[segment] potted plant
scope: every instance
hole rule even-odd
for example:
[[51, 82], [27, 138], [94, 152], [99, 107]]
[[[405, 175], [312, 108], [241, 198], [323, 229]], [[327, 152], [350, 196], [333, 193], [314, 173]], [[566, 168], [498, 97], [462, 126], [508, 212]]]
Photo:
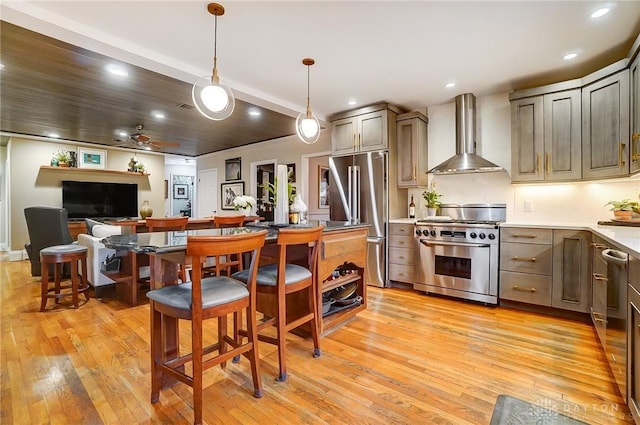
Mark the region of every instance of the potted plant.
[[605, 206], [612, 205], [611, 211], [613, 211], [615, 219], [620, 220], [630, 220], [634, 212], [636, 213], [640, 213], [640, 203], [627, 198], [620, 201], [609, 201]]
[[429, 191], [423, 191], [423, 197], [425, 201], [429, 216], [436, 216], [437, 207], [438, 209], [442, 203], [438, 200], [444, 195], [438, 193], [435, 188], [435, 184], [432, 183]]
[[58, 166], [63, 167], [69, 167], [69, 164], [72, 158], [71, 157], [70, 152], [62, 150], [57, 151], [59, 152], [54, 153], [53, 159], [54, 159]]
[[251, 208], [256, 205], [256, 199], [249, 195], [241, 195], [237, 196], [233, 199], [234, 209], [240, 211], [245, 215], [251, 215]]

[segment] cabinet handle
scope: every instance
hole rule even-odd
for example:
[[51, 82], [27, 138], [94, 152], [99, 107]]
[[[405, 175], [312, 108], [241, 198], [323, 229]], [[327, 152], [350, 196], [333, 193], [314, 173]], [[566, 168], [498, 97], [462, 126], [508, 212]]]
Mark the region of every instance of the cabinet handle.
[[596, 322], [600, 322], [606, 324], [608, 323], [607, 320], [595, 317], [594, 319]]
[[605, 245], [596, 243], [592, 243], [592, 247], [596, 249], [608, 249], [609, 247]]
[[640, 153], [636, 153], [638, 144], [637, 142], [640, 137], [640, 133], [634, 133], [632, 137], [631, 146], [631, 154], [632, 152], [631, 160], [634, 161], [640, 159]]
[[512, 260], [519, 261], [535, 262], [538, 260], [534, 257], [521, 257], [516, 256], [512, 257]]
[[517, 238], [530, 238], [532, 239], [537, 237], [537, 235], [527, 234], [513, 234], [512, 237]]
[[357, 135], [355, 132], [353, 135], [353, 150], [354, 152], [357, 151], [357, 138], [356, 140]]
[[625, 164], [626, 164], [623, 158], [623, 153], [624, 147], [627, 145], [624, 143], [620, 143], [619, 148], [619, 163], [622, 168]]
[[362, 143], [361, 138], [362, 138], [360, 133], [358, 133], [358, 151], [362, 150], [361, 149], [361, 145]]
[[539, 174], [540, 172], [540, 156], [539, 152], [536, 156], [536, 174]]
[[524, 287], [520, 287], [516, 285], [514, 285], [513, 284], [512, 289], [518, 291], [534, 293], [536, 292], [536, 288], [531, 287], [531, 288]]
[[608, 278], [606, 276], [596, 273], [592, 273], [593, 279], [597, 281], [601, 281], [608, 282]]
[[550, 153], [546, 153], [546, 162], [545, 167], [547, 175], [548, 174], [550, 174]]
[[417, 169], [415, 163], [413, 166], [413, 180], [416, 180], [417, 178]]

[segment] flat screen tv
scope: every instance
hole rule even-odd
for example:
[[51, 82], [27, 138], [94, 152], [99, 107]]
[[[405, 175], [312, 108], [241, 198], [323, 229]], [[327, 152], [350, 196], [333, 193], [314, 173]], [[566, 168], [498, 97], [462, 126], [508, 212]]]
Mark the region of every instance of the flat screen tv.
[[132, 218], [138, 216], [138, 184], [120, 183], [84, 182], [74, 181], [62, 181], [62, 205], [68, 212], [68, 217], [72, 219], [95, 218]]

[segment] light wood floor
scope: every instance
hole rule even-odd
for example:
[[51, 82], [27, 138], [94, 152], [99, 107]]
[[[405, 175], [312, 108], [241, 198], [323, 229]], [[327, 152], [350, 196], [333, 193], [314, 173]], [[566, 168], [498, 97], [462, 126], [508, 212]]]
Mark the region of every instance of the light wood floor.
[[[632, 424], [627, 408], [614, 386], [591, 325], [499, 307], [495, 308], [419, 294], [408, 290], [370, 288], [369, 309], [338, 330], [322, 338], [323, 357], [313, 359], [311, 343], [291, 334], [289, 339], [288, 364], [289, 377], [286, 383], [276, 382], [277, 356], [273, 346], [260, 345], [265, 396], [260, 400], [253, 397], [247, 361], [228, 365], [226, 371], [216, 367], [206, 372], [204, 419], [207, 424], [489, 424], [496, 397], [503, 393], [558, 411], [592, 424]], [[162, 391], [159, 404], [150, 405], [149, 314], [148, 304], [129, 308], [115, 300], [92, 299], [77, 310], [64, 308], [39, 314], [39, 281], [29, 276], [29, 262], [0, 262], [1, 352], [1, 424], [189, 424], [192, 420], [190, 388], [178, 383]]]

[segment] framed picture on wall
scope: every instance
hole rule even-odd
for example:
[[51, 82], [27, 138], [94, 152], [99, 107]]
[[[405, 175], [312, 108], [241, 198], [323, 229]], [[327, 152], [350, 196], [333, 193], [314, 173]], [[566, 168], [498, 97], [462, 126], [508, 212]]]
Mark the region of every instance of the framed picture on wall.
[[188, 185], [186, 184], [174, 184], [173, 187], [174, 191], [173, 196], [174, 199], [188, 199]]
[[106, 150], [101, 150], [84, 148], [80, 147], [82, 148], [78, 148], [78, 167], [83, 168], [106, 169], [106, 158], [107, 154]]
[[239, 157], [225, 160], [225, 181], [232, 181], [241, 180], [241, 158]]
[[329, 168], [325, 166], [319, 165], [318, 182], [318, 208], [329, 208]]
[[290, 163], [292, 164], [287, 164], [287, 170], [288, 182], [291, 183], [295, 183], [296, 181], [296, 164], [294, 163]]
[[226, 182], [221, 184], [221, 201], [222, 209], [227, 210], [231, 210], [235, 209], [233, 202], [236, 196], [244, 195], [244, 182]]

